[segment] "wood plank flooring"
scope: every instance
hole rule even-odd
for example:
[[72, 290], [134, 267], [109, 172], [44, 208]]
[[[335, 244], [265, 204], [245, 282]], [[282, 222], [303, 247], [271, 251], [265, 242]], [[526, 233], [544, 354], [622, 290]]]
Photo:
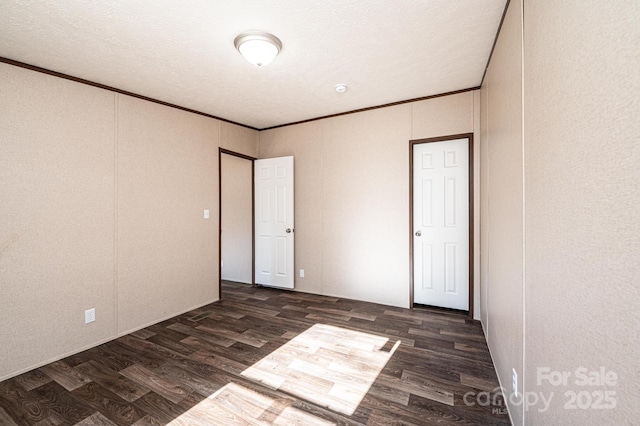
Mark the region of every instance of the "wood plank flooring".
[[432, 310], [410, 310], [343, 299], [224, 282], [222, 300], [21, 375], [0, 383], [0, 425], [405, 425], [456, 424], [497, 425], [510, 424], [504, 405], [481, 404], [499, 392], [497, 379], [480, 325], [457, 314]]

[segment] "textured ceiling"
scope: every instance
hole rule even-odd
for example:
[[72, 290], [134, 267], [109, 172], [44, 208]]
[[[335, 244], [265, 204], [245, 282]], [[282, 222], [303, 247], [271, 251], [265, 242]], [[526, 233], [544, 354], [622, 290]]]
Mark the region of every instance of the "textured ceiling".
[[[507, 0], [150, 0], [146, 1], [124, 0], [1, 0], [0, 5], [0, 56], [192, 109], [259, 129], [379, 105], [479, 86]], [[274, 62], [262, 68], [255, 67], [244, 60], [234, 48], [233, 41], [238, 33], [256, 29], [271, 32], [282, 40], [283, 49]], [[348, 84], [348, 92], [337, 94], [333, 87], [338, 83]]]

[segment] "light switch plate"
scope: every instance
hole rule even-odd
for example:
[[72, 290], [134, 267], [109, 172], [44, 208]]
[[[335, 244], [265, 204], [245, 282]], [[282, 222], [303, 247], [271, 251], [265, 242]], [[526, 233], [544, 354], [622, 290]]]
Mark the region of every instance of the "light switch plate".
[[95, 308], [93, 308], [85, 310], [85, 324], [87, 324], [95, 321], [96, 316], [95, 315]]
[[209, 209], [205, 209], [204, 212], [204, 219], [209, 219], [210, 215], [210, 213]]

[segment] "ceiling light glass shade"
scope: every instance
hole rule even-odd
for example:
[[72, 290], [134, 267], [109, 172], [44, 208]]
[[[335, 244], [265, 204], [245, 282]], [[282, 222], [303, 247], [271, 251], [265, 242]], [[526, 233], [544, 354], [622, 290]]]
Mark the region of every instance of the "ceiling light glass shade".
[[282, 47], [282, 43], [277, 37], [265, 32], [254, 31], [252, 32], [242, 33], [235, 38], [234, 43], [236, 48], [243, 56], [247, 61], [255, 65], [260, 66], [265, 65], [273, 61]]

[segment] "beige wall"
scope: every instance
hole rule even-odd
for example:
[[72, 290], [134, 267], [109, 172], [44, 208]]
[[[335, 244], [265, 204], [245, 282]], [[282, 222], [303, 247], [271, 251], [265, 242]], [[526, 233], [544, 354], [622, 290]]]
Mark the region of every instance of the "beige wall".
[[[640, 414], [636, 399], [640, 391], [640, 370], [638, 362], [640, 318], [637, 307], [640, 296], [640, 222], [638, 218], [640, 167], [640, 117], [638, 103], [640, 76], [637, 71], [640, 41], [640, 11], [632, 2], [524, 2], [524, 26], [521, 19], [522, 1], [512, 1], [482, 91], [483, 176], [482, 285], [483, 322], [502, 385], [511, 392], [511, 368], [517, 368], [521, 382], [520, 392], [553, 398], [547, 410], [541, 404], [511, 407], [515, 424], [634, 424]], [[616, 374], [617, 382], [607, 385], [579, 385], [575, 370], [581, 367], [592, 373], [601, 369]], [[597, 401], [608, 390], [616, 405], [614, 409], [566, 409], [573, 391], [582, 403]], [[569, 373], [566, 382], [554, 385], [539, 376], [539, 369]], [[523, 124], [523, 133], [518, 137], [518, 126]], [[523, 71], [523, 83], [517, 85]]]
[[252, 212], [253, 208], [252, 199], [252, 161], [231, 155], [221, 154], [221, 177], [222, 181], [221, 208], [222, 214], [221, 245], [223, 266], [222, 271], [222, 279], [232, 281], [252, 284], [253, 253], [252, 240]]
[[[477, 131], [479, 124], [479, 96], [475, 91], [459, 94], [260, 132], [260, 158], [294, 155], [295, 163], [296, 247], [295, 251], [296, 289], [300, 291], [337, 296], [407, 307], [409, 301], [409, 140]], [[299, 268], [305, 270], [305, 278], [297, 278]], [[476, 252], [479, 246], [479, 221], [477, 225]], [[479, 180], [479, 167], [475, 168], [477, 183]], [[477, 161], [480, 144], [475, 144]]]
[[[257, 132], [182, 111], [0, 63], [0, 271], [0, 333], [1, 339], [0, 380], [218, 299], [218, 206], [217, 148], [221, 144], [240, 151], [257, 152]], [[84, 325], [84, 309], [96, 308], [96, 322]], [[211, 219], [203, 220], [203, 209], [210, 209]]]
[[[482, 225], [483, 230], [482, 263], [483, 326], [501, 384], [508, 392], [512, 392], [512, 368], [516, 371], [518, 378], [518, 392], [522, 394], [523, 362], [523, 170], [522, 145], [522, 32], [520, 4], [516, 1], [510, 3], [481, 91], [484, 113], [481, 161], [482, 179], [481, 183]], [[523, 404], [510, 403], [509, 409], [514, 424], [521, 424], [523, 416]]]
[[[176, 313], [218, 299], [217, 276], [218, 227], [217, 210], [218, 197], [217, 178], [218, 122], [208, 118], [118, 94], [117, 113], [117, 255], [118, 332], [122, 334], [172, 316]], [[203, 219], [203, 209], [210, 209], [210, 219]]]
[[[37, 364], [106, 340], [117, 334], [115, 274], [115, 142], [114, 94], [0, 63], [0, 333], [1, 338], [0, 380]], [[97, 322], [84, 326], [84, 309], [96, 307]]]
[[259, 135], [258, 131], [225, 122], [220, 122], [220, 147], [237, 153], [246, 155], [254, 158], [258, 158]]
[[616, 391], [616, 410], [579, 410], [573, 413], [563, 410], [563, 403], [555, 403], [545, 416], [533, 411], [527, 422], [537, 424], [543, 419], [563, 419], [563, 424], [636, 424], [640, 415], [637, 398], [640, 393], [640, 313], [640, 222], [638, 212], [640, 204], [640, 107], [638, 100], [640, 93], [640, 9], [637, 2], [590, 2], [568, 1], [564, 2], [525, 2], [524, 62], [525, 70], [525, 107], [526, 255], [526, 345], [527, 380], [532, 391], [561, 392], [566, 389], [545, 385], [536, 387], [536, 368], [541, 367], [571, 371], [582, 366], [595, 371], [601, 366], [619, 376], [618, 385], [608, 387], [567, 387], [577, 391]]

